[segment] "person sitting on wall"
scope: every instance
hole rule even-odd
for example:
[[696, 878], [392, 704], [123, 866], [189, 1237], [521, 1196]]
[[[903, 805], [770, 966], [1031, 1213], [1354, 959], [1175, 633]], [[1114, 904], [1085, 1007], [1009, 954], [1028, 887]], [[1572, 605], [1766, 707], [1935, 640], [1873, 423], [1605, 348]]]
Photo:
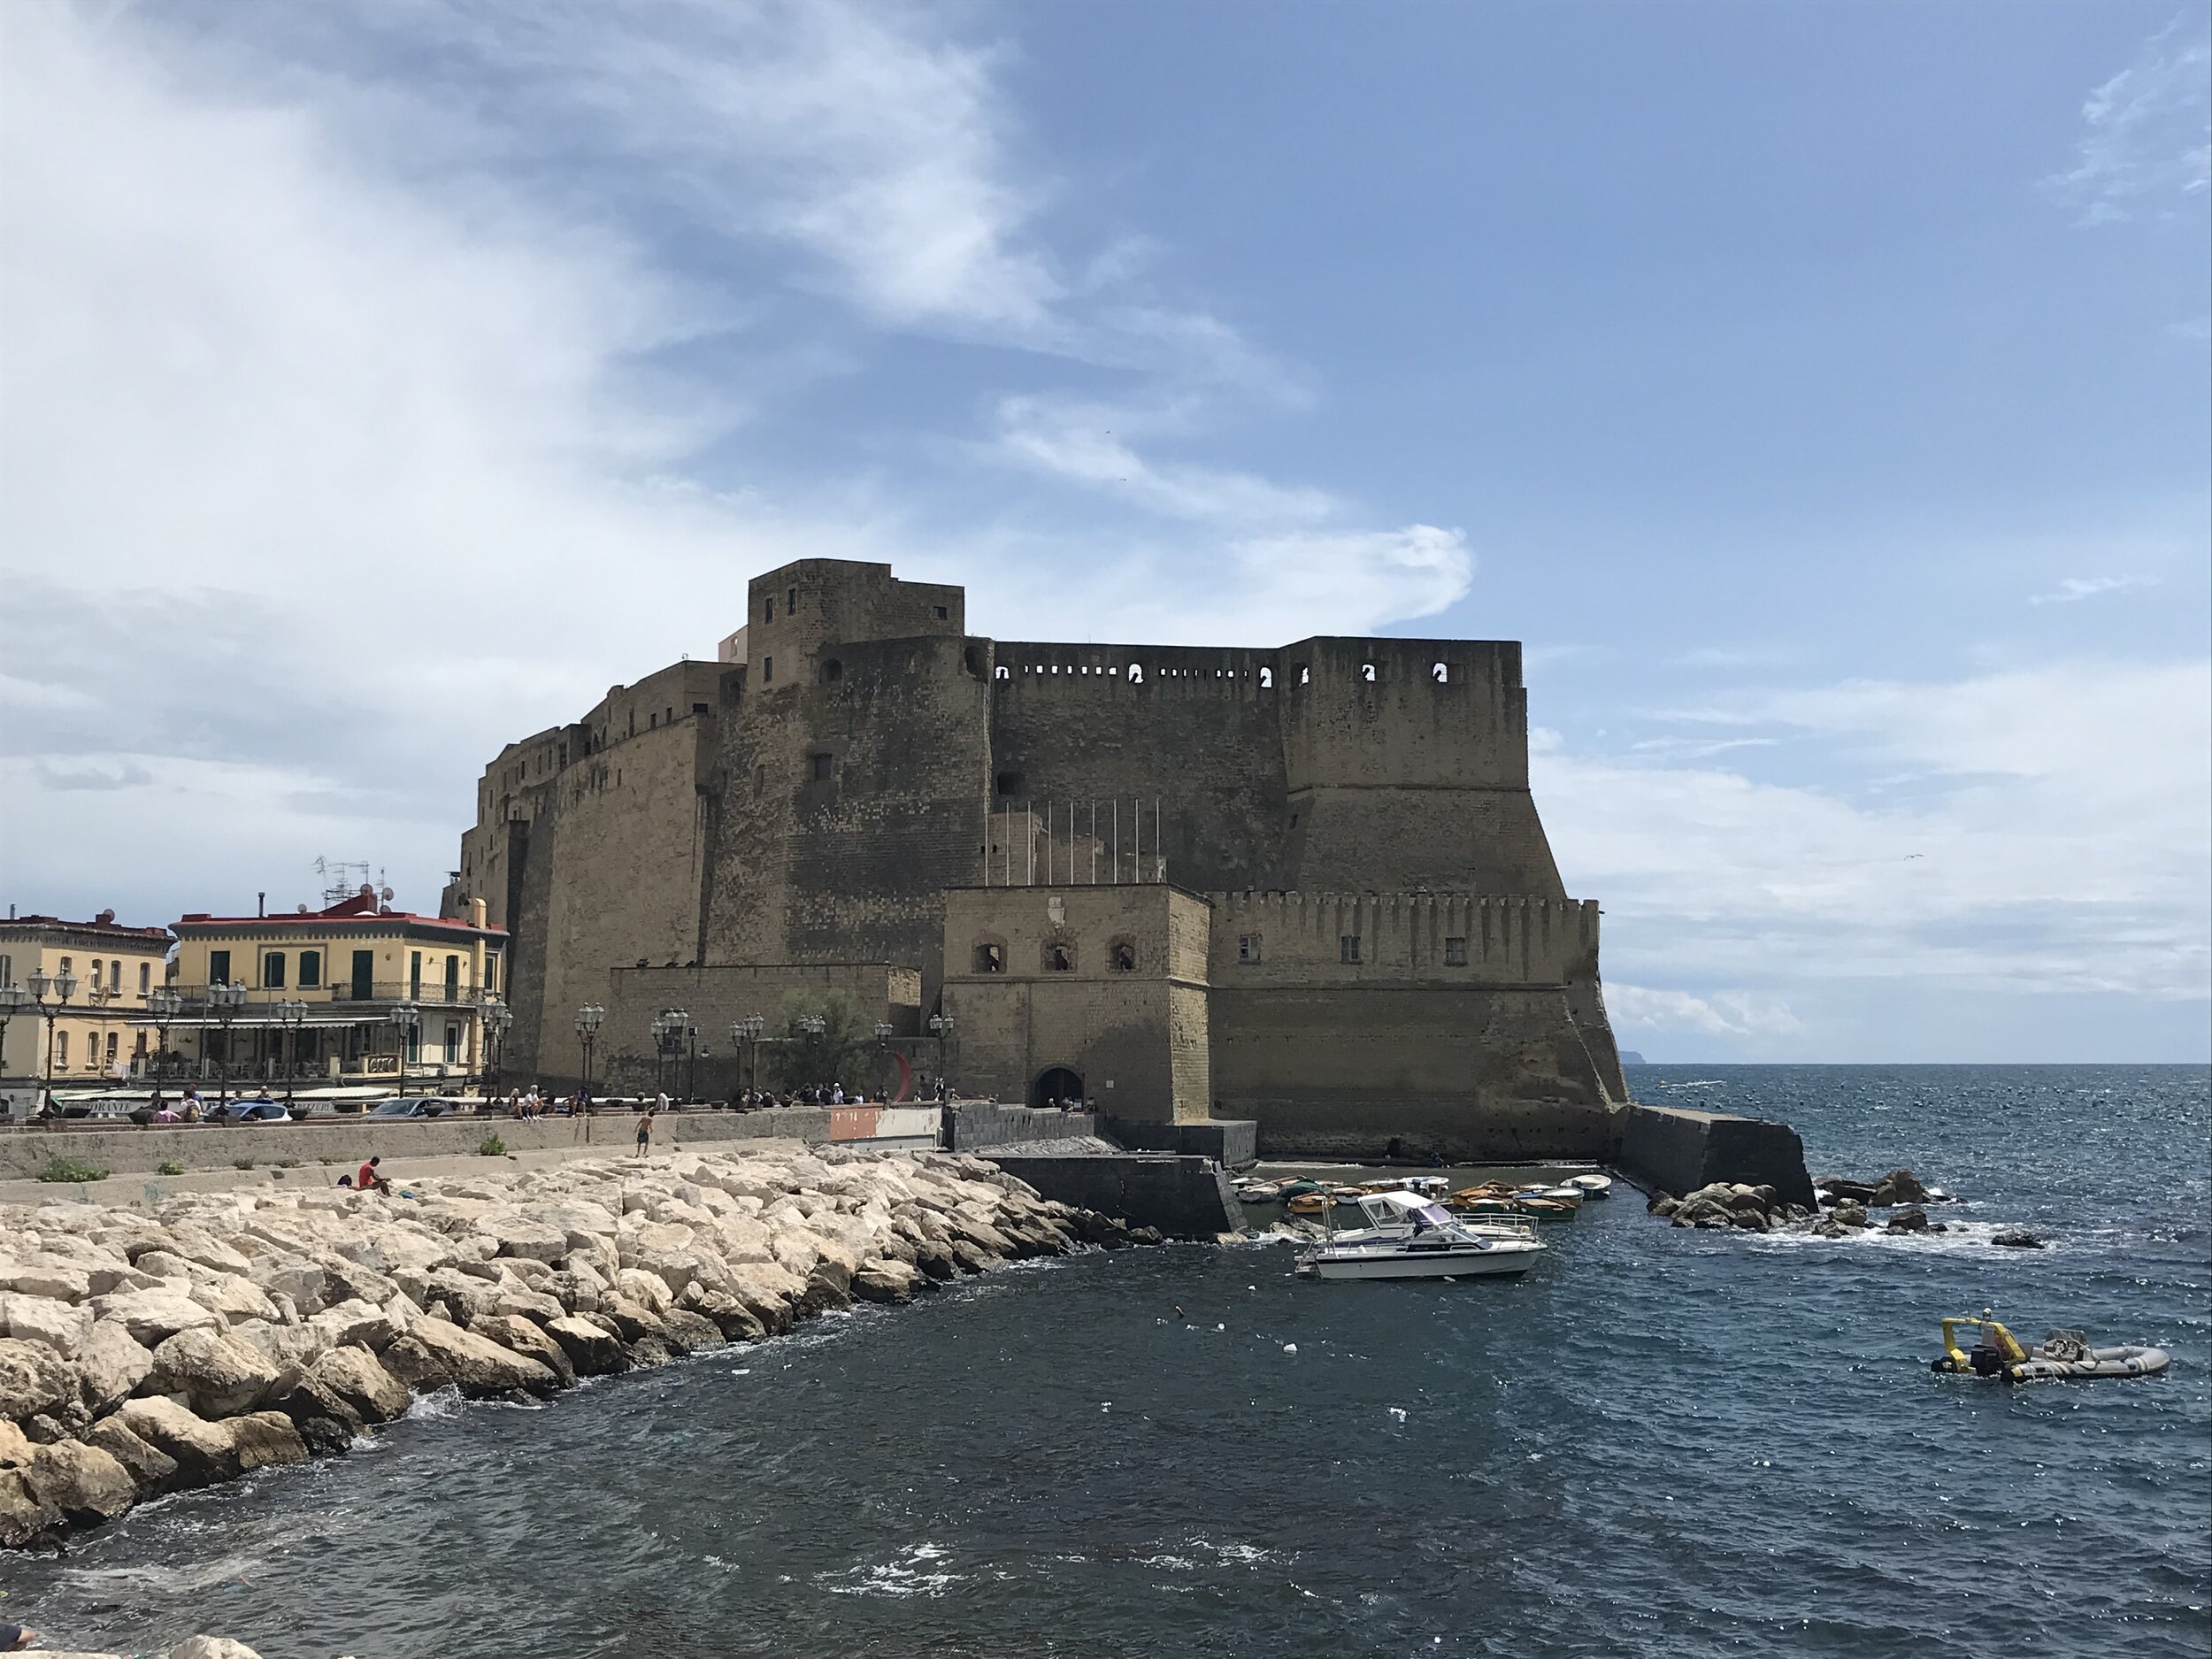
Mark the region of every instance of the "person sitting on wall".
[[357, 1192], [375, 1192], [388, 1195], [391, 1190], [389, 1180], [378, 1172], [381, 1156], [373, 1156], [357, 1171], [354, 1183]]

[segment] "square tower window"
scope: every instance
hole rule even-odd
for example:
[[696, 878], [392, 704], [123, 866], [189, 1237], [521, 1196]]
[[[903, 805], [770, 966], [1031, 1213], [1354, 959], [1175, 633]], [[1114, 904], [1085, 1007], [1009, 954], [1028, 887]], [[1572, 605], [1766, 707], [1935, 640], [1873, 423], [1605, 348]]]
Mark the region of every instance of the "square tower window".
[[1057, 972], [1072, 972], [1076, 966], [1075, 950], [1071, 944], [1054, 941], [1044, 944], [1042, 954], [1042, 961], [1045, 971]]
[[1361, 961], [1361, 939], [1358, 934], [1340, 936], [1340, 962], [1345, 964], [1358, 964]]
[[1004, 971], [1003, 947], [996, 941], [979, 941], [974, 946], [973, 959], [973, 971], [979, 974], [999, 974]]
[[1262, 961], [1262, 936], [1256, 933], [1239, 935], [1237, 958], [1240, 963], [1256, 963]]
[[1445, 939], [1444, 958], [1447, 966], [1465, 966], [1468, 963], [1468, 940], [1463, 936], [1455, 936]]
[[813, 753], [809, 757], [810, 778], [816, 781], [826, 781], [833, 778], [833, 757], [826, 753]]
[[1137, 949], [1133, 940], [1116, 939], [1109, 947], [1109, 966], [1111, 971], [1118, 972], [1133, 972], [1137, 966]]
[[935, 619], [949, 620], [949, 607], [942, 605], [937, 605], [933, 608]]

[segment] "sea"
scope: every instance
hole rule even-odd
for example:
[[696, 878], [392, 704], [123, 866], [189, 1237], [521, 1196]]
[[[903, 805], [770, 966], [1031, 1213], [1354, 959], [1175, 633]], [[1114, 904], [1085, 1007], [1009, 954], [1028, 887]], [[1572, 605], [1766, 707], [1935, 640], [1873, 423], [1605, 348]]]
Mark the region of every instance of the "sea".
[[[56, 1556], [0, 1563], [1, 1612], [77, 1647], [151, 1652], [196, 1629], [235, 1636], [272, 1659], [582, 1659], [588, 1655], [1984, 1655], [2056, 1651], [2202, 1657], [2212, 1647], [2212, 1279], [2208, 1264], [2212, 1075], [2205, 1067], [1655, 1067], [1631, 1074], [1640, 1100], [1780, 1118], [1800, 1129], [1815, 1173], [1869, 1177], [1903, 1166], [1957, 1195], [1942, 1235], [1767, 1236], [1672, 1230], [1627, 1189], [1543, 1234], [1551, 1254], [1520, 1281], [1331, 1285], [1297, 1280], [1284, 1241], [1096, 1253], [991, 1272], [907, 1308], [833, 1315], [785, 1338], [592, 1384], [530, 1409], [432, 1398], [347, 1456], [150, 1504]], [[1940, 1316], [1991, 1309], [2031, 1339], [2054, 1325], [2170, 1349], [2173, 1368], [2155, 1380], [2013, 1386], [1931, 1374]], [[2011, 1227], [2046, 1240], [2039, 1251], [1993, 1246]]]

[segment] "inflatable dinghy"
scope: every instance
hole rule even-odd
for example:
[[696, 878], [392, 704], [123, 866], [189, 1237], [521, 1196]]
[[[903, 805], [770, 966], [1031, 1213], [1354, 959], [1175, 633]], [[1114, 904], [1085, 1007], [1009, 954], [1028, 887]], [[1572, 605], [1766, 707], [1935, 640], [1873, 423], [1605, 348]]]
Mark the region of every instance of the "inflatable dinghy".
[[[2166, 1350], [2145, 1345], [2092, 1347], [2080, 1332], [2053, 1330], [2041, 1345], [2026, 1348], [1986, 1310], [1979, 1319], [1959, 1315], [1941, 1320], [1946, 1353], [1931, 1363], [1931, 1369], [1940, 1374], [1970, 1374], [2008, 1382], [2065, 1379], [2139, 1378], [2158, 1375], [2171, 1363]], [[1956, 1332], [1961, 1325], [1977, 1327], [1981, 1333], [1971, 1350], [1961, 1348]]]

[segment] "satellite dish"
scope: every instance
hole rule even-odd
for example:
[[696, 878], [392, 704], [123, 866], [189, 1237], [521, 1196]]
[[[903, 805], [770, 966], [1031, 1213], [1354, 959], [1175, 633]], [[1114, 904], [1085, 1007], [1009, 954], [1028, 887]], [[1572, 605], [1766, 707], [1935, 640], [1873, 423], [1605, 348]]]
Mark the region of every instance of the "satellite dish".
[[380, 897], [384, 902], [388, 902], [395, 897], [394, 890], [388, 886], [381, 889]]

